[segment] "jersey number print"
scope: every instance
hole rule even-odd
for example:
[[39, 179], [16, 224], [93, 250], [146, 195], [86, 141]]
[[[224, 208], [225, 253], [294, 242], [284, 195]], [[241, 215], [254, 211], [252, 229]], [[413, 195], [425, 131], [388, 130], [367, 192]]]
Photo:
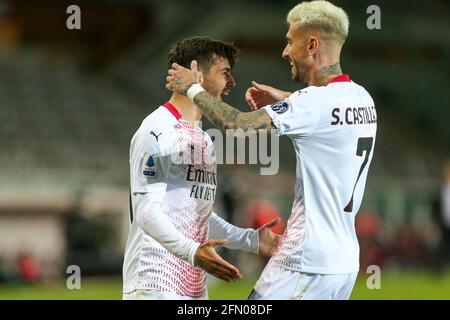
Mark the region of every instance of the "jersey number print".
[[356, 155], [361, 157], [362, 156], [364, 151], [365, 151], [365, 157], [359, 171], [358, 177], [355, 183], [350, 201], [344, 209], [345, 212], [352, 212], [353, 208], [353, 198], [355, 189], [362, 172], [367, 164], [368, 162], [369, 156], [372, 149], [373, 143], [373, 137], [363, 137], [358, 139], [358, 143], [357, 148]]

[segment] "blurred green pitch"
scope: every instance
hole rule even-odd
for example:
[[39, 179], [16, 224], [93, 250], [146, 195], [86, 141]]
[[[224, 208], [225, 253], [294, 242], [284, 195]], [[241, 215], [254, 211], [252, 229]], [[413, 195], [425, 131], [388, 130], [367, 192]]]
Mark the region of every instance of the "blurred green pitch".
[[[359, 277], [355, 286], [351, 299], [375, 299], [450, 299], [450, 271], [442, 275], [438, 275], [430, 273], [410, 272], [391, 272], [382, 274], [381, 287], [380, 291], [376, 289], [368, 290], [365, 278]], [[71, 299], [104, 300], [102, 299], [121, 299], [121, 291], [122, 285], [121, 278], [90, 278], [82, 280], [81, 290], [67, 290], [65, 282], [61, 282], [49, 284], [31, 285], [0, 285], [0, 299], [16, 299], [20, 300], [37, 299], [49, 300], [60, 299], [64, 300]], [[217, 300], [221, 300], [234, 299], [239, 300], [246, 299], [255, 283], [256, 279], [249, 279], [230, 284], [217, 281], [210, 285], [209, 290], [210, 299]]]

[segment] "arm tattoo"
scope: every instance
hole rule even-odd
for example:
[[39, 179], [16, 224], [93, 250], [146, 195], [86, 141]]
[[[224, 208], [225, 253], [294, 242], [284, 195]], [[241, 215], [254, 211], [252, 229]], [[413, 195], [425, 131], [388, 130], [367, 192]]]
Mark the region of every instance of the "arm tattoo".
[[195, 96], [194, 101], [205, 117], [221, 130], [224, 131], [227, 129], [241, 129], [246, 130], [251, 128], [256, 130], [263, 129], [273, 129], [275, 128], [270, 117], [266, 111], [261, 109], [251, 112], [242, 112], [227, 104], [221, 101], [215, 101], [209, 93], [205, 92], [201, 92]]

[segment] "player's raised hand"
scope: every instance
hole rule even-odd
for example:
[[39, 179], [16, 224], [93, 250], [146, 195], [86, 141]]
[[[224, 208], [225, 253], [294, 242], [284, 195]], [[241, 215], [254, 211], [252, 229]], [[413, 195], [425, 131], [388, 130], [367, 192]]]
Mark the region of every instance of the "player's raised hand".
[[278, 224], [282, 220], [279, 218], [277, 218], [264, 225], [258, 229], [259, 235], [259, 254], [268, 257], [272, 256], [275, 251], [281, 243], [281, 236], [273, 232], [271, 228]]
[[197, 66], [197, 61], [193, 60], [191, 63], [191, 69], [184, 68], [184, 67], [174, 62], [168, 72], [168, 76], [166, 78], [166, 88], [171, 91], [178, 94], [185, 95], [190, 86], [194, 83], [202, 83], [202, 75]]
[[228, 241], [224, 240], [210, 240], [199, 246], [196, 252], [195, 257], [195, 265], [201, 268], [214, 276], [227, 282], [241, 279], [242, 276], [237, 268], [226, 261], [219, 256], [215, 251], [214, 247], [218, 245], [223, 245]]
[[251, 87], [247, 89], [245, 96], [246, 101], [252, 110], [256, 110], [264, 106], [276, 103], [288, 97], [292, 93], [288, 92], [282, 91], [273, 87], [257, 83], [257, 82], [253, 81]]

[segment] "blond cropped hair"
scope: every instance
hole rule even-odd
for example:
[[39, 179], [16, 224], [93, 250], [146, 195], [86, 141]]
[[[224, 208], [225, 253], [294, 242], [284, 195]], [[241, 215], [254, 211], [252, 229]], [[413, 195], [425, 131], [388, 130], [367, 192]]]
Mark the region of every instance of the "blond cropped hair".
[[307, 2], [303, 2], [294, 7], [288, 14], [287, 21], [289, 25], [299, 25], [319, 28], [328, 33], [332, 33], [338, 37], [338, 40], [343, 43], [347, 38], [349, 27], [349, 20], [345, 11], [327, 1], [317, 0], [315, 1]]

